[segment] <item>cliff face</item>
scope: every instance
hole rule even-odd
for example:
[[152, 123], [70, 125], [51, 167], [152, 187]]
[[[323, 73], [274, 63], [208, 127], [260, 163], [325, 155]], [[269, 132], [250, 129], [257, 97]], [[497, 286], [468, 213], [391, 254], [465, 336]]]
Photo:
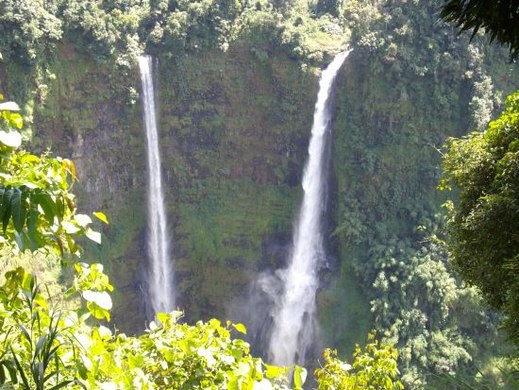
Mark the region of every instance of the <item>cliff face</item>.
[[[239, 42], [224, 52], [216, 50], [180, 56], [170, 59], [159, 58], [155, 76], [159, 110], [158, 114], [165, 194], [173, 243], [179, 308], [185, 311], [187, 321], [214, 317], [225, 318], [228, 304], [234, 296], [244, 293], [258, 271], [270, 267], [279, 267], [284, 261], [300, 193], [300, 183], [312, 117], [318, 74], [300, 70], [300, 65], [278, 49], [268, 46], [261, 48], [268, 55], [258, 58], [250, 44]], [[86, 211], [103, 210], [111, 217], [111, 225], [103, 228], [104, 242], [101, 248], [87, 246], [88, 259], [104, 262], [116, 288], [114, 321], [119, 329], [132, 332], [141, 329], [145, 321], [144, 301], [146, 290], [143, 277], [146, 267], [146, 206], [147, 178], [145, 156], [145, 140], [139, 100], [130, 101], [141, 88], [138, 72], [129, 75], [121, 74], [108, 65], [96, 63], [64, 44], [51, 68], [57, 76], [48, 83], [48, 92], [43, 104], [35, 104], [34, 148], [50, 146], [55, 154], [71, 156], [76, 163], [80, 180], [76, 187], [80, 208]]]
[[[369, 328], [391, 329], [405, 322], [399, 315], [412, 304], [412, 289], [423, 295], [423, 280], [412, 273], [415, 258], [425, 259], [430, 253], [416, 253], [426, 239], [420, 231], [433, 231], [442, 196], [435, 190], [440, 174], [438, 150], [449, 135], [460, 135], [479, 123], [481, 112], [492, 111], [498, 92], [507, 93], [519, 74], [494, 48], [483, 51], [434, 24], [426, 13], [429, 23], [416, 23], [416, 34], [379, 39], [380, 32], [401, 26], [378, 26], [380, 18], [374, 19], [370, 34], [360, 34], [364, 25], [352, 26], [353, 51], [337, 79], [334, 123], [329, 223], [329, 268], [321, 272], [322, 288], [318, 295], [318, 308], [325, 345], [336, 346], [347, 352], [355, 342], [362, 342]], [[165, 194], [173, 246], [179, 309], [184, 310], [188, 321], [233, 315], [228, 306], [247, 293], [250, 285], [260, 271], [282, 267], [290, 246], [292, 224], [301, 196], [300, 185], [317, 89], [318, 74], [300, 64], [291, 51], [262, 38], [236, 40], [225, 50], [181, 50], [171, 58], [159, 55], [155, 74]], [[46, 64], [48, 72], [41, 71], [34, 86], [29, 70], [12, 65], [2, 69], [2, 90], [26, 91], [15, 99], [26, 102], [27, 112], [34, 112], [32, 149], [51, 147], [55, 154], [71, 157], [77, 163], [79, 208], [87, 212], [102, 210], [108, 214], [112, 224], [103, 227], [103, 246], [87, 246], [87, 260], [103, 262], [116, 288], [113, 321], [118, 329], [138, 333], [145, 323], [146, 221], [147, 180], [144, 133], [139, 99], [140, 81], [136, 66], [129, 71], [94, 59], [68, 43], [61, 43], [55, 59]], [[393, 23], [407, 25], [401, 9], [395, 7]], [[397, 334], [403, 346], [416, 334]], [[424, 314], [436, 313], [438, 308], [422, 306]], [[453, 355], [442, 350], [441, 356]]]
[[[54, 154], [72, 158], [76, 164], [79, 180], [75, 188], [78, 198], [78, 207], [86, 212], [102, 210], [109, 216], [111, 224], [103, 228], [103, 245], [99, 247], [87, 244], [85, 260], [104, 263], [113, 283], [117, 287], [116, 306], [122, 311], [116, 311], [114, 318], [122, 330], [137, 330], [144, 324], [141, 291], [144, 252], [143, 233], [145, 229], [146, 181], [145, 138], [138, 101], [131, 103], [132, 96], [131, 91], [137, 91], [140, 85], [137, 70], [131, 75], [120, 74], [107, 64], [97, 64], [84, 54], [77, 52], [73, 46], [65, 44], [60, 47], [57, 57], [50, 67], [55, 76], [48, 84], [48, 94], [43, 102], [35, 104], [33, 148], [43, 149], [50, 147]], [[123, 320], [117, 321], [119, 313], [123, 313]]]
[[299, 179], [306, 154], [306, 147], [313, 109], [313, 101], [317, 80], [314, 75], [301, 72], [297, 63], [272, 48], [268, 59], [259, 60], [252, 55], [250, 45], [239, 43], [226, 53], [216, 51], [159, 62], [162, 142], [165, 159], [167, 197], [173, 229], [180, 308], [185, 308], [187, 319], [207, 318], [211, 316], [225, 317], [225, 307], [233, 297], [243, 293], [256, 272], [262, 268], [275, 266], [285, 259], [277, 255], [269, 243], [279, 241], [285, 246], [299, 193]]

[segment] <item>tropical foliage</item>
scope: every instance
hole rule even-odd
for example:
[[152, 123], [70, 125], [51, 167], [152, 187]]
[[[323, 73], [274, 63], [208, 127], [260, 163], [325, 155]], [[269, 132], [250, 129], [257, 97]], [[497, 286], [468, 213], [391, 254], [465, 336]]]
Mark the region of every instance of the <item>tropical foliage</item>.
[[[5, 282], [0, 287], [0, 385], [5, 388], [38, 389], [80, 388], [85, 389], [159, 388], [180, 389], [289, 389], [288, 373], [292, 371], [291, 383], [295, 389], [301, 389], [306, 379], [306, 371], [303, 367], [284, 368], [268, 365], [250, 355], [248, 343], [238, 338], [231, 338], [231, 332], [246, 334], [245, 325], [228, 322], [224, 326], [216, 319], [191, 325], [179, 323], [181, 312], [159, 313], [141, 336], [130, 336], [112, 331], [98, 321], [109, 321], [112, 302], [109, 292], [114, 290], [100, 264], [75, 263], [73, 282], [65, 294], [69, 301], [68, 306], [51, 294], [44, 283], [39, 283], [36, 276], [19, 267], [5, 274]], [[0, 135], [2, 150], [0, 170], [2, 198], [3, 250], [53, 250], [62, 255], [69, 253], [77, 258], [82, 254], [72, 235], [82, 234], [96, 242], [100, 242], [100, 235], [89, 227], [92, 222], [89, 216], [76, 213], [70, 186], [76, 178], [74, 164], [68, 160], [46, 156], [40, 158], [18, 149], [22, 141], [18, 130], [24, 125], [15, 102], [1, 103], [3, 125]], [[357, 383], [371, 383], [384, 386], [396, 377], [396, 351], [390, 346], [379, 347], [376, 341], [367, 347], [367, 354], [356, 351], [354, 366], [358, 372], [348, 374], [349, 379], [359, 378]], [[324, 383], [335, 380], [332, 369], [318, 373], [318, 379]], [[329, 366], [342, 364], [327, 351], [324, 356]], [[98, 212], [94, 216], [108, 224], [105, 214]], [[371, 354], [377, 361], [372, 371]]]
[[[19, 131], [24, 124], [17, 104], [13, 102], [0, 103], [1, 122], [0, 133], [0, 210], [3, 233], [1, 245], [9, 245], [15, 242], [22, 251], [26, 249], [36, 250], [42, 247], [51, 248], [62, 254], [68, 253], [79, 255], [79, 249], [73, 237], [84, 235], [100, 244], [100, 234], [91, 228], [92, 220], [88, 215], [76, 214], [75, 197], [70, 191], [73, 183], [76, 179], [75, 167], [71, 160], [51, 157], [46, 153], [40, 157], [18, 149], [23, 139]], [[103, 213], [95, 213], [99, 218], [107, 222]]]
[[318, 390], [349, 390], [372, 389], [399, 390], [404, 388], [403, 384], [398, 380], [400, 374], [397, 367], [398, 352], [391, 344], [381, 343], [376, 339], [374, 333], [368, 335], [369, 343], [362, 349], [357, 345], [353, 356], [354, 360], [352, 366], [336, 358], [338, 352], [327, 349], [323, 352], [324, 365], [316, 370], [316, 376], [318, 380]]
[[[77, 169], [90, 174], [74, 189], [84, 191], [82, 200], [93, 209], [117, 210], [119, 223], [104, 229], [114, 243], [90, 250], [114, 276], [112, 282], [124, 286], [113, 294], [119, 301], [112, 315], [118, 326], [142, 329], [142, 313], [129, 315], [126, 308], [137, 311], [139, 294], [136, 263], [141, 260], [143, 218], [142, 151], [137, 88], [132, 61], [144, 50], [160, 57], [159, 79], [165, 80], [160, 100], [176, 102], [162, 107], [164, 146], [169, 151], [164, 166], [173, 196], [169, 195], [181, 255], [177, 265], [183, 279], [179, 285], [188, 321], [224, 314], [231, 297], [244, 290], [250, 274], [279, 261], [298, 194], [306, 143], [305, 123], [310, 120], [315, 79], [311, 65], [320, 65], [347, 42], [355, 48], [338, 80], [333, 165], [338, 184], [334, 199], [332, 244], [339, 246], [339, 262], [330, 261], [331, 272], [323, 269], [323, 281], [340, 287], [320, 291], [319, 307], [325, 338], [338, 348], [362, 339], [369, 328], [378, 327], [380, 337], [399, 346], [398, 365], [406, 388], [440, 387], [437, 377], [475, 378], [475, 387], [481, 386], [480, 373], [495, 365], [490, 356], [500, 353], [496, 314], [485, 310], [476, 288], [467, 286], [457, 277], [449, 262], [439, 205], [444, 201], [433, 191], [440, 177], [438, 149], [448, 135], [461, 134], [468, 127], [483, 130], [517, 72], [495, 48], [483, 45], [478, 34], [473, 40], [437, 18], [442, 1], [337, 1], [333, 0], [185, 1], [43, 1], [11, 0], [0, 3], [0, 50], [5, 61], [0, 70], [1, 81], [23, 102], [23, 110], [31, 115], [33, 102], [38, 134], [32, 145], [53, 145], [82, 159]], [[26, 173], [23, 181], [6, 176], [1, 197], [5, 251], [54, 247], [53, 253], [81, 253], [74, 236], [100, 237], [93, 229], [92, 217], [77, 213], [71, 187], [76, 181], [74, 163], [45, 154], [35, 156], [8, 145], [17, 136], [6, 127], [4, 168]], [[81, 295], [85, 308], [107, 321], [107, 291], [93, 290]], [[77, 380], [100, 384], [120, 381], [102, 374]], [[109, 351], [115, 351], [122, 335], [105, 333]], [[14, 115], [9, 127], [18, 128], [17, 111], [5, 110], [4, 115]], [[116, 373], [127, 362], [106, 363]], [[263, 366], [264, 376], [279, 370]], [[140, 338], [130, 338], [135, 345], [147, 344]], [[27, 353], [25, 362], [38, 361]], [[76, 380], [72, 370], [66, 380]], [[168, 326], [168, 335], [179, 324]], [[233, 332], [233, 325], [220, 327]], [[31, 369], [24, 369], [30, 382]], [[158, 320], [158, 330], [167, 326]]]
[[507, 97], [505, 110], [499, 118], [491, 122], [485, 132], [475, 132], [460, 139], [450, 139], [446, 146], [448, 150], [443, 159], [443, 164], [445, 175], [443, 185], [454, 184], [459, 191], [457, 203], [449, 203], [450, 217], [448, 226], [449, 238], [449, 248], [452, 254], [453, 262], [466, 281], [479, 287], [489, 303], [506, 314], [505, 323], [512, 338], [519, 342], [519, 241], [518, 237], [519, 203], [519, 92]]
[[1, 336], [0, 357], [0, 385], [17, 385], [23, 389], [56, 389], [60, 388], [107, 389], [137, 388], [142, 389], [164, 388], [177, 389], [188, 387], [194, 389], [242, 389], [257, 386], [267, 389], [280, 389], [288, 387], [284, 376], [287, 371], [263, 364], [259, 359], [250, 357], [248, 344], [238, 339], [231, 339], [231, 330], [244, 331], [243, 325], [228, 324], [224, 328], [216, 319], [205, 323], [200, 322], [193, 326], [177, 322], [180, 313], [159, 314], [156, 322], [152, 322], [146, 332], [139, 337], [132, 337], [121, 334], [115, 334], [103, 325], [90, 325], [89, 317], [108, 319], [112, 301], [105, 290], [112, 289], [100, 265], [77, 264], [74, 284], [67, 294], [81, 296], [82, 306], [68, 310], [59, 307], [45, 296], [44, 285], [38, 283], [34, 276], [19, 268], [6, 274], [6, 283], [0, 287], [1, 306], [0, 315]]
[[[6, 273], [4, 285], [0, 287], [0, 382], [1, 386], [16, 385], [24, 389], [90, 388], [183, 388], [218, 389], [222, 388], [239, 389], [256, 387], [281, 389], [287, 387], [286, 370], [263, 364], [261, 360], [250, 356], [248, 344], [241, 339], [231, 339], [231, 330], [245, 333], [244, 325], [227, 323], [224, 328], [217, 319], [191, 326], [177, 323], [180, 313], [160, 314], [143, 335], [136, 337], [113, 333], [103, 325], [93, 325], [89, 318], [109, 321], [112, 302], [108, 291], [113, 290], [100, 264], [75, 263], [76, 277], [66, 295], [77, 302], [68, 310], [45, 293], [45, 284], [39, 284], [36, 277], [20, 267]], [[74, 164], [68, 160], [34, 156], [22, 150], [15, 150], [21, 145], [21, 137], [17, 130], [24, 124], [14, 102], [1, 103], [3, 123], [0, 139], [2, 150], [0, 170], [1, 176], [3, 246], [17, 245], [18, 250], [54, 249], [63, 255], [67, 252], [78, 257], [81, 253], [72, 236], [82, 233], [97, 243], [101, 235], [90, 228], [92, 221], [87, 215], [76, 214], [73, 195], [69, 191], [75, 176]], [[303, 370], [294, 370], [294, 383], [302, 383]], [[108, 222], [104, 214], [97, 212], [96, 216], [104, 222]]]
[[474, 37], [481, 28], [488, 34], [491, 42], [495, 40], [503, 44], [509, 45], [512, 57], [516, 57], [519, 53], [519, 6], [515, 1], [475, 0], [446, 0], [441, 13], [442, 17], [446, 20], [456, 23], [463, 30], [471, 30]]

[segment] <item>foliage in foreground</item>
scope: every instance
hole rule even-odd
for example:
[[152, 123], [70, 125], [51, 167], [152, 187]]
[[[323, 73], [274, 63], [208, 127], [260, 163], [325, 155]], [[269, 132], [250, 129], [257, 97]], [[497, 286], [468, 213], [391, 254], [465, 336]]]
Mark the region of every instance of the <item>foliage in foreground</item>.
[[445, 177], [442, 185], [447, 187], [451, 182], [459, 189], [458, 204], [450, 204], [450, 218], [448, 226], [449, 246], [454, 264], [465, 280], [478, 287], [490, 304], [505, 314], [505, 325], [514, 342], [519, 342], [519, 91], [506, 98], [506, 109], [498, 119], [491, 122], [484, 133], [475, 132], [461, 139], [450, 139], [446, 145], [448, 149], [443, 161]]
[[[73, 285], [66, 294], [83, 303], [72, 309], [63, 309], [46, 296], [44, 285], [38, 283], [36, 277], [20, 267], [6, 274], [6, 281], [0, 288], [0, 385], [4, 388], [39, 389], [79, 388], [86, 389], [124, 389], [128, 388], [151, 389], [288, 389], [288, 368], [271, 366], [250, 355], [249, 346], [244, 340], [230, 337], [232, 332], [246, 333], [244, 325], [228, 323], [224, 326], [216, 319], [191, 325], [178, 323], [180, 313], [159, 313], [143, 335], [133, 337], [114, 333], [104, 325], [91, 325], [92, 317], [98, 319], [109, 318], [111, 300], [106, 290], [112, 289], [99, 264], [90, 265], [79, 263], [74, 266], [77, 272]], [[335, 351], [324, 351], [325, 366], [315, 371], [319, 389], [357, 389], [372, 388], [392, 390], [403, 389], [397, 367], [397, 350], [390, 344], [381, 344], [370, 334], [370, 342], [363, 350], [357, 346], [351, 366], [338, 359]], [[292, 378], [293, 388], [301, 389], [307, 375], [303, 367], [295, 367]]]
[[445, 20], [456, 23], [463, 30], [473, 30], [473, 37], [477, 33], [479, 29], [484, 29], [489, 36], [491, 42], [496, 40], [502, 44], [509, 45], [512, 57], [515, 58], [519, 55], [519, 6], [516, 1], [474, 0], [446, 0], [442, 10], [441, 15]]
[[370, 341], [363, 350], [357, 345], [353, 356], [354, 360], [352, 365], [347, 364], [337, 358], [337, 352], [327, 349], [324, 352], [324, 366], [316, 370], [316, 375], [318, 382], [318, 389], [323, 390], [327, 390], [342, 389], [346, 390], [367, 389], [375, 389], [398, 390], [404, 388], [403, 384], [398, 379], [400, 375], [397, 365], [398, 352], [393, 345], [385, 343], [380, 343], [375, 337], [373, 333], [368, 336]]
[[179, 313], [159, 314], [142, 336], [134, 337], [113, 333], [102, 325], [89, 325], [88, 317], [107, 318], [111, 304], [110, 298], [105, 290], [111, 288], [100, 265], [77, 264], [74, 286], [68, 291], [70, 295], [81, 295], [84, 306], [70, 310], [60, 309], [45, 297], [43, 286], [38, 284], [36, 278], [20, 267], [6, 275], [6, 282], [0, 289], [0, 324], [1, 328], [0, 363], [0, 384], [18, 385], [24, 389], [55, 389], [59, 388], [110, 389], [132, 388], [147, 389], [159, 388], [240, 389], [254, 388], [275, 389], [286, 388], [285, 370], [263, 364], [261, 360], [250, 355], [248, 344], [241, 339], [231, 339], [231, 329], [244, 333], [242, 325], [227, 324], [224, 328], [217, 319], [205, 323], [199, 322], [193, 326], [177, 323]]
[[[76, 244], [74, 237], [84, 235], [96, 242], [100, 243], [100, 234], [91, 228], [92, 220], [90, 216], [76, 213], [75, 197], [71, 190], [76, 177], [74, 164], [69, 159], [52, 158], [47, 154], [37, 156], [20, 149], [22, 138], [18, 130], [24, 125], [17, 103], [8, 101], [0, 104], [0, 221], [2, 229], [0, 240], [0, 247], [16, 244], [22, 251], [26, 249], [35, 250], [42, 248], [50, 249], [60, 254], [69, 253], [75, 255], [80, 255], [80, 249]], [[107, 223], [104, 213], [93, 213], [100, 219]], [[4, 97], [0, 93], [0, 101]]]
[[[0, 384], [1, 388], [42, 389], [78, 388], [87, 389], [159, 388], [178, 389], [287, 389], [289, 384], [287, 375], [291, 368], [282, 368], [268, 365], [250, 355], [248, 342], [231, 338], [231, 331], [246, 333], [244, 325], [228, 323], [224, 326], [216, 319], [191, 325], [178, 323], [179, 313], [159, 313], [144, 334], [135, 337], [115, 333], [95, 320], [109, 320], [112, 303], [109, 293], [113, 289], [100, 264], [75, 263], [75, 279], [65, 296], [74, 299], [71, 309], [65, 309], [62, 301], [55, 302], [46, 286], [38, 283], [36, 276], [19, 267], [6, 273], [5, 282], [0, 288]], [[1, 121], [0, 138], [0, 213], [3, 230], [1, 245], [3, 250], [39, 250], [47, 253], [52, 248], [58, 253], [80, 256], [81, 252], [72, 235], [83, 235], [97, 243], [101, 235], [90, 228], [91, 217], [77, 213], [70, 188], [75, 177], [74, 163], [59, 158], [39, 157], [17, 150], [21, 143], [21, 137], [17, 130], [24, 124], [14, 101], [0, 104]], [[396, 375], [396, 352], [390, 347], [384, 347], [379, 351], [375, 342], [367, 346], [367, 354], [356, 351], [354, 366], [357, 370], [351, 377], [359, 376], [358, 383], [372, 383], [380, 387], [392, 382]], [[292, 381], [294, 389], [301, 389], [306, 377], [306, 369], [295, 366]], [[334, 382], [334, 370], [322, 370], [317, 377], [325, 384]], [[327, 363], [345, 365], [327, 352]], [[97, 218], [108, 224], [105, 214], [95, 213]], [[375, 365], [371, 361], [371, 355], [375, 356]]]
[[[109, 329], [101, 325], [91, 325], [93, 319], [109, 321], [112, 302], [108, 292], [113, 290], [100, 264], [89, 265], [76, 263], [76, 279], [66, 295], [77, 298], [73, 309], [65, 309], [46, 296], [44, 286], [38, 284], [36, 277], [20, 267], [7, 273], [4, 285], [0, 287], [0, 382], [1, 386], [29, 389], [89, 388], [96, 389], [137, 388], [141, 389], [168, 388], [240, 389], [258, 387], [268, 389], [286, 387], [286, 370], [264, 365], [261, 360], [250, 356], [248, 344], [239, 339], [230, 339], [231, 328], [244, 333], [244, 326], [228, 324], [224, 328], [217, 319], [191, 326], [177, 323], [178, 313], [159, 314], [142, 336], [130, 337], [123, 334], [114, 335]], [[81, 252], [74, 240], [73, 235], [83, 235], [98, 243], [101, 235], [90, 228], [91, 217], [77, 213], [70, 188], [75, 178], [74, 164], [68, 160], [45, 156], [39, 157], [18, 149], [22, 139], [17, 129], [21, 128], [23, 121], [14, 102], [0, 104], [1, 121], [0, 136], [0, 213], [2, 228], [2, 249], [55, 251], [59, 253], [80, 256]], [[300, 369], [295, 371], [294, 383], [301, 383], [304, 372]], [[103, 213], [94, 213], [101, 221], [108, 222]]]

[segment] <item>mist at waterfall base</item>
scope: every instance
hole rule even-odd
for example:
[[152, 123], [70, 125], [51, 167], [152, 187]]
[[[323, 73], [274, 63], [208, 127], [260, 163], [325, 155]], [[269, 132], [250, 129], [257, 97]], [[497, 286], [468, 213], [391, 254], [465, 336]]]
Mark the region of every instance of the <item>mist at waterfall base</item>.
[[311, 137], [308, 149], [308, 159], [305, 166], [302, 184], [304, 194], [293, 232], [291, 247], [286, 250], [286, 268], [262, 271], [250, 287], [249, 296], [239, 302], [239, 309], [235, 304], [231, 310], [231, 317], [242, 319], [247, 325], [250, 334], [249, 338], [254, 350], [264, 356], [269, 363], [286, 366], [295, 364], [306, 365], [317, 357], [318, 351], [322, 350], [316, 313], [316, 296], [319, 285], [319, 273], [329, 265], [326, 251], [327, 239], [326, 212], [328, 208], [328, 182], [331, 146], [331, 133], [330, 124], [332, 117], [334, 79], [349, 53], [345, 52], [337, 55], [327, 68], [322, 71], [314, 114]]
[[154, 62], [151, 56], [144, 55], [139, 57], [139, 64], [142, 86], [142, 98], [143, 116], [146, 134], [148, 179], [148, 216], [147, 249], [149, 265], [146, 277], [147, 287], [147, 317], [152, 318], [159, 312], [168, 312], [174, 310], [173, 274], [169, 231], [166, 216], [162, 185], [160, 151], [156, 115], [155, 92], [153, 78], [153, 70]]

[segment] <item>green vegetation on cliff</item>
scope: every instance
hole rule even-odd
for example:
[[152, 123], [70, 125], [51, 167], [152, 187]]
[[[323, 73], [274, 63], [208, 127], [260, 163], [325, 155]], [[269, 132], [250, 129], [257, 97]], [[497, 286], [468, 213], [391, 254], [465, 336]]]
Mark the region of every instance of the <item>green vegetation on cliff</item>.
[[519, 311], [517, 269], [519, 262], [517, 234], [517, 207], [519, 181], [517, 177], [519, 121], [519, 92], [508, 96], [505, 112], [499, 118], [491, 122], [484, 133], [475, 132], [462, 139], [450, 139], [447, 145], [449, 151], [444, 157], [445, 184], [452, 182], [459, 190], [458, 200], [455, 207], [451, 202], [448, 228], [450, 249], [456, 268], [467, 281], [477, 286], [491, 305], [504, 312], [507, 329], [514, 340], [519, 341]]
[[[291, 369], [293, 388], [301, 390], [306, 378], [306, 370], [301, 367], [277, 367], [268, 365], [250, 355], [248, 345], [244, 340], [231, 338], [231, 330], [246, 335], [245, 325], [228, 323], [224, 328], [216, 318], [204, 323], [199, 321], [193, 326], [178, 323], [180, 312], [158, 313], [144, 333], [137, 337], [115, 334], [98, 320], [110, 321], [111, 298], [108, 291], [114, 291], [100, 264], [77, 263], [82, 251], [75, 243], [75, 236], [83, 234], [100, 245], [100, 235], [90, 228], [91, 220], [86, 214], [77, 214], [70, 189], [72, 180], [76, 180], [75, 166], [70, 160], [47, 157], [41, 159], [20, 149], [21, 135], [17, 130], [24, 124], [15, 102], [0, 103], [0, 178], [2, 231], [0, 250], [12, 253], [32, 249], [48, 255], [52, 249], [74, 263], [75, 277], [66, 294], [70, 308], [65, 308], [63, 302], [50, 295], [50, 290], [38, 282], [36, 276], [19, 267], [6, 273], [4, 282], [0, 287], [0, 384], [1, 388], [37, 389], [124, 389], [128, 388], [151, 389], [222, 389], [289, 389], [287, 375]], [[346, 375], [355, 382], [343, 388], [357, 389], [356, 380], [368, 386], [392, 382], [397, 374], [396, 353], [390, 345], [379, 349], [376, 341], [370, 345], [368, 351], [374, 357], [355, 354], [353, 365], [356, 371]], [[333, 370], [322, 369], [317, 378], [327, 389], [343, 363], [333, 358]], [[107, 216], [96, 211], [95, 217], [108, 224]], [[378, 368], [373, 373], [366, 364], [366, 358]]]
[[[477, 377], [479, 371], [493, 370], [494, 362], [488, 363], [499, 347], [496, 315], [481, 309], [482, 303], [475, 288], [467, 288], [451, 268], [445, 246], [441, 205], [445, 195], [435, 190], [441, 175], [439, 150], [448, 136], [459, 136], [471, 128], [485, 128], [502, 95], [510, 92], [518, 76], [517, 66], [508, 63], [507, 53], [494, 47], [485, 46], [478, 37], [470, 44], [467, 36], [458, 36], [457, 31], [431, 16], [441, 4], [420, 2], [364, 3], [355, 2], [345, 7], [346, 22], [351, 32], [353, 52], [338, 85], [333, 162], [337, 178], [336, 225], [334, 236], [339, 246], [341, 275], [349, 275], [353, 264], [368, 299], [375, 326], [396, 343], [401, 353], [399, 357], [405, 385], [412, 388], [443, 386], [434, 379], [446, 375], [456, 375], [460, 378]], [[323, 314], [325, 329], [334, 329], [333, 304]], [[337, 285], [347, 285], [347, 279], [343, 276]], [[330, 331], [329, 343], [333, 345], [335, 333]], [[335, 299], [338, 305], [342, 298], [338, 295]]]
[[477, 291], [464, 285], [449, 265], [440, 206], [446, 197], [435, 190], [440, 178], [440, 148], [449, 136], [461, 136], [470, 128], [483, 129], [518, 80], [517, 65], [509, 63], [506, 52], [490, 45], [477, 33], [473, 41], [437, 18], [442, 2], [412, 1], [184, 1], [45, 1], [2, 1], [0, 16], [0, 50], [4, 61], [0, 69], [0, 86], [21, 102], [32, 129], [32, 146], [41, 150], [48, 146], [76, 160], [78, 201], [88, 211], [104, 209], [114, 222], [102, 230], [107, 239], [101, 247], [87, 245], [87, 257], [102, 260], [116, 287], [113, 320], [124, 331], [139, 332], [145, 327], [143, 285], [146, 217], [143, 133], [138, 102], [139, 81], [133, 60], [143, 50], [157, 56], [160, 131], [167, 205], [174, 243], [180, 306], [189, 322], [214, 317], [224, 319], [234, 297], [245, 295], [258, 272], [284, 265], [293, 219], [301, 193], [299, 189], [317, 85], [317, 68], [348, 43], [354, 49], [337, 80], [333, 146], [330, 223], [330, 269], [321, 271], [322, 285], [317, 302], [324, 343], [347, 355], [372, 327], [400, 349], [399, 362], [406, 387], [440, 386], [437, 377], [456, 374], [469, 379], [493, 366], [492, 358], [500, 349], [496, 315], [483, 309]]

